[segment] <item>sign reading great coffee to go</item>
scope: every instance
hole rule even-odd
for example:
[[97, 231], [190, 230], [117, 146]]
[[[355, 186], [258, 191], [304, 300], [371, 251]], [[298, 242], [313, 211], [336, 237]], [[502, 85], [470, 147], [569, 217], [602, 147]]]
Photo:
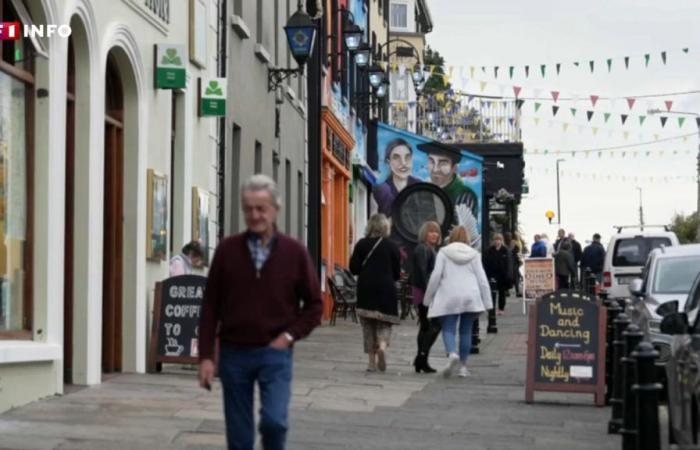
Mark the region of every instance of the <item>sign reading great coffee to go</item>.
[[194, 364], [198, 363], [198, 328], [202, 304], [207, 278], [199, 275], [183, 275], [169, 278], [156, 284], [149, 358], [149, 371], [153, 371], [157, 363], [173, 363]]
[[155, 49], [155, 87], [158, 89], [181, 89], [186, 87], [186, 63], [188, 59], [185, 45], [165, 44], [156, 44]]
[[225, 116], [226, 112], [226, 101], [227, 87], [226, 78], [215, 78], [201, 77], [199, 80], [199, 116]]
[[543, 296], [529, 306], [529, 322], [526, 388], [526, 401], [531, 404], [534, 400], [534, 391], [580, 392], [595, 394], [595, 404], [602, 407], [605, 402], [605, 353], [606, 309], [590, 297], [583, 293], [566, 291], [558, 291]]

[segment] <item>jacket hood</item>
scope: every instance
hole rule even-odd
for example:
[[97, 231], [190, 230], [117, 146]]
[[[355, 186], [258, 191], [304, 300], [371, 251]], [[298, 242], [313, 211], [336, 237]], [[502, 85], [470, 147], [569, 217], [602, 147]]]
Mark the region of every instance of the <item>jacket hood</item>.
[[456, 242], [448, 245], [441, 250], [450, 260], [457, 264], [465, 264], [469, 262], [476, 257], [480, 255], [478, 252], [468, 245], [460, 242]]

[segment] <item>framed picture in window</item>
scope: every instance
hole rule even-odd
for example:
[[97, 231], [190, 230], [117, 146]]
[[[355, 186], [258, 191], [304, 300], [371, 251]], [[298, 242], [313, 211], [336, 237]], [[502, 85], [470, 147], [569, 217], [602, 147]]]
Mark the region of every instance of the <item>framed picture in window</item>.
[[203, 251], [202, 264], [207, 267], [209, 263], [209, 192], [199, 187], [192, 187], [192, 240], [199, 242]]
[[206, 67], [207, 51], [207, 9], [206, 0], [189, 0], [189, 49], [190, 59], [192, 63], [201, 68]]
[[167, 230], [168, 208], [167, 201], [168, 185], [167, 176], [150, 169], [148, 171], [147, 190], [148, 194], [147, 203], [147, 259], [155, 261], [162, 261], [166, 259], [167, 255]]

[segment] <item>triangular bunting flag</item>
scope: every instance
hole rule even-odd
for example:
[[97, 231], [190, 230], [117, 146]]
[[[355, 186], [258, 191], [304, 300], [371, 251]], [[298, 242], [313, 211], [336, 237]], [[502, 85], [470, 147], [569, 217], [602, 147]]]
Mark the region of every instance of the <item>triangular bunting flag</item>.
[[593, 107], [595, 107], [597, 102], [599, 98], [599, 96], [597, 95], [590, 95], [590, 99]]
[[629, 69], [629, 64], [630, 58], [631, 57], [628, 56], [624, 57], [625, 68], [628, 69]]
[[540, 118], [539, 117], [535, 117], [534, 120], [535, 125], [538, 126], [540, 122]]
[[561, 64], [562, 63], [557, 63], [556, 66], [556, 70], [558, 76], [560, 74]]
[[682, 51], [687, 54], [689, 52], [689, 48], [683, 48]]
[[484, 91], [486, 87], [487, 83], [488, 82], [482, 81], [480, 83], [480, 91], [483, 92], [484, 92]]
[[604, 122], [607, 123], [607, 122], [611, 116], [611, 113], [607, 112], [605, 112], [604, 115]]
[[555, 105], [552, 106], [553, 116], [557, 116], [556, 115], [559, 109], [559, 107]]
[[485, 66], [481, 66], [482, 73], [486, 73], [486, 68]]
[[510, 119], [509, 117], [509, 122], [512, 127], [514, 125], [514, 121], [515, 119], [511, 117]]
[[642, 115], [640, 115], [639, 118], [639, 122], [640, 126], [642, 126], [646, 118], [646, 116]]
[[622, 125], [624, 125], [628, 117], [628, 115], [624, 114], [623, 115], [622, 113], [621, 118]]
[[510, 79], [512, 79], [514, 72], [514, 66], [509, 66], [509, 75]]
[[553, 97], [554, 102], [557, 102], [560, 94], [558, 91], [551, 91], [552, 99]]
[[594, 62], [592, 59], [590, 62], [589, 60], [589, 66], [592, 74], [594, 71]]
[[475, 69], [475, 67], [474, 66], [470, 66], [470, 78], [474, 79]]
[[663, 129], [663, 126], [664, 128], [667, 121], [668, 117], [664, 116], [662, 116], [660, 117], [660, 121]]
[[598, 127], [593, 127], [592, 129], [594, 137], [595, 136], [596, 136], [598, 132], [599, 128], [598, 130]]
[[516, 106], [518, 109], [518, 110], [522, 109], [523, 103], [524, 105], [524, 100], [520, 99], [517, 99], [516, 102]]
[[525, 72], [526, 78], [529, 77], [529, 65], [526, 65], [525, 68]]
[[648, 67], [650, 60], [650, 54], [646, 54], [644, 55], [645, 61], [645, 67]]
[[545, 76], [546, 68], [546, 64], [545, 66], [544, 64], [540, 66], [541, 74], [544, 79]]
[[494, 69], [494, 78], [498, 78], [498, 76], [499, 66], [495, 66]]
[[628, 98], [626, 99], [630, 110], [633, 108], [636, 101], [636, 99], [634, 98]]
[[591, 110], [587, 111], [587, 117], [589, 122], [590, 122], [594, 114], [594, 111], [589, 111]]
[[698, 128], [700, 129], [700, 117], [696, 117], [696, 123]]
[[535, 113], [538, 111], [541, 106], [541, 103], [537, 102], [535, 102], [534, 105], [534, 109]]
[[658, 141], [659, 139], [659, 134], [654, 134], [653, 136], [655, 141]]
[[663, 64], [666, 64], [667, 53], [668, 52], [664, 51], [662, 53], [661, 51], [661, 56]]
[[666, 107], [667, 111], [670, 111], [672, 107], [674, 101], [668, 100], [664, 102]]
[[521, 86], [513, 86], [513, 90], [516, 98], [517, 99], [521, 91]]
[[606, 60], [607, 65], [609, 73], [611, 70], [613, 60], [610, 58]]
[[627, 131], [626, 131], [622, 134], [624, 134], [624, 139], [627, 140], [629, 136], [629, 132]]
[[563, 123], [562, 125], [564, 133], [565, 132], [568, 130], [569, 124], [567, 123]]
[[574, 118], [576, 115], [577, 109], [575, 108], [570, 108], [571, 114]]
[[581, 63], [577, 62], [572, 63], [574, 64], [574, 66], [578, 67], [581, 65], [579, 64]]

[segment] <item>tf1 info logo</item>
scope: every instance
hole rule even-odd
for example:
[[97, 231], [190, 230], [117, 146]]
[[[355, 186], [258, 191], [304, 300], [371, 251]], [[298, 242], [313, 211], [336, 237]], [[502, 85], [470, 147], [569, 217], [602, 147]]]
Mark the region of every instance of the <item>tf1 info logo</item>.
[[57, 25], [53, 24], [43, 25], [23, 25], [19, 22], [0, 22], [0, 41], [9, 40], [18, 40], [22, 37], [50, 37], [57, 34], [58, 35], [65, 38], [69, 37], [72, 31], [70, 25]]

